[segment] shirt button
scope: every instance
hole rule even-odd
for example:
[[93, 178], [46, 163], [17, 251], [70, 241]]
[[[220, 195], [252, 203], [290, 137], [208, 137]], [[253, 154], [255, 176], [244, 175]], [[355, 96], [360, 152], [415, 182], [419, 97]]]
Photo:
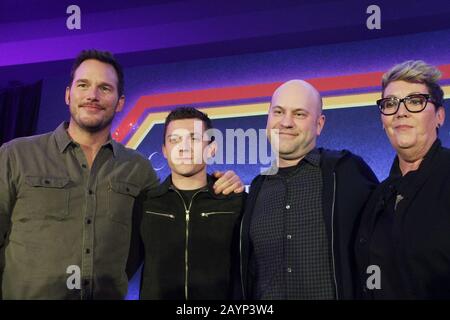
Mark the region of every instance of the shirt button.
[[290, 209], [290, 205], [288, 205], [290, 204], [286, 205], [285, 209], [286, 207], [286, 209]]
[[91, 224], [92, 220], [91, 219], [87, 219], [86, 222], [87, 224]]
[[82, 164], [82, 168], [85, 169], [88, 167], [84, 164]]
[[289, 273], [293, 272], [292, 271], [292, 270], [289, 266], [287, 269], [288, 274]]
[[92, 195], [94, 193], [92, 192], [94, 191], [90, 190], [88, 191], [89, 195]]
[[89, 254], [90, 253], [90, 249], [88, 247], [85, 252], [87, 253], [85, 254]]
[[287, 235], [287, 239], [290, 240], [292, 239], [292, 236], [291, 235]]
[[51, 182], [49, 180], [45, 180], [44, 182], [45, 184], [49, 184]]
[[360, 245], [362, 245], [366, 244], [367, 240], [363, 237], [360, 237], [359, 241]]

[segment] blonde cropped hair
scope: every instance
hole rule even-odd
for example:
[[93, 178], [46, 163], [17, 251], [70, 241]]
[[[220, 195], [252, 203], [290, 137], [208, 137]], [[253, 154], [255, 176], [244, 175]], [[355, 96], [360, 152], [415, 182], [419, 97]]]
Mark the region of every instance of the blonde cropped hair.
[[443, 106], [444, 94], [442, 89], [438, 82], [441, 77], [441, 72], [435, 67], [426, 63], [421, 60], [410, 60], [396, 65], [383, 75], [382, 80], [382, 95], [384, 98], [384, 91], [389, 84], [394, 81], [403, 81], [413, 83], [421, 83], [427, 86], [432, 101], [436, 108]]

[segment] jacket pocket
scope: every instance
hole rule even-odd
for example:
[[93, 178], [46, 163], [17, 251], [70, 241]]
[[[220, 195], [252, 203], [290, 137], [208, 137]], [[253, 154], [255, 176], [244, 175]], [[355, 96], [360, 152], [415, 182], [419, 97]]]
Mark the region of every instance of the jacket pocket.
[[136, 197], [140, 194], [140, 188], [132, 184], [127, 182], [115, 181], [110, 181], [108, 191], [108, 214], [111, 220], [127, 225], [130, 225], [133, 212], [133, 208]]
[[231, 215], [236, 213], [233, 211], [215, 211], [213, 212], [203, 212], [199, 215], [204, 218], [212, 217], [220, 215]]
[[171, 220], [175, 220], [175, 216], [173, 214], [163, 213], [151, 211], [145, 211], [146, 214], [148, 214], [156, 216], [163, 218], [166, 218]]

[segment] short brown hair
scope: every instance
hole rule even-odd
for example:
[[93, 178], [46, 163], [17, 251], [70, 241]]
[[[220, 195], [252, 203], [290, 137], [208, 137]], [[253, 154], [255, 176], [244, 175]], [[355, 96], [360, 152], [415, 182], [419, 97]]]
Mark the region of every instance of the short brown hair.
[[[170, 122], [175, 120], [192, 119], [198, 119], [204, 122], [205, 127], [205, 131], [210, 130], [208, 129], [213, 129], [212, 121], [211, 120], [206, 113], [204, 113], [195, 108], [191, 107], [178, 107], [170, 112], [168, 116], [167, 116], [165, 120], [164, 127], [163, 144], [165, 144], [165, 139], [168, 126]], [[214, 141], [214, 137], [208, 137], [211, 139], [210, 142]]]
[[124, 91], [124, 75], [122, 67], [117, 61], [113, 55], [113, 54], [107, 51], [101, 51], [94, 49], [85, 50], [81, 51], [77, 57], [76, 57], [71, 69], [70, 78], [70, 86], [72, 85], [75, 73], [77, 68], [86, 60], [91, 60], [89, 59], [97, 60], [104, 63], [111, 65], [115, 70], [117, 75], [118, 81], [117, 87], [118, 91], [118, 96], [121, 97]]

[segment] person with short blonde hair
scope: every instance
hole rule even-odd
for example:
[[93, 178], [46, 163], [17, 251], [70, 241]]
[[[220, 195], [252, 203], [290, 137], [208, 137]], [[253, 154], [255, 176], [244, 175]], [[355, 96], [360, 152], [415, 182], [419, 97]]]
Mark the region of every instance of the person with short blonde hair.
[[384, 75], [382, 81], [382, 98], [377, 101], [384, 130], [397, 154], [392, 165], [389, 177], [380, 184], [370, 199], [363, 214], [355, 245], [360, 285], [360, 297], [366, 299], [450, 299], [450, 239], [448, 235], [450, 228], [450, 150], [442, 146], [438, 136], [438, 128], [443, 125], [445, 118], [442, 88], [439, 84], [440, 72], [437, 68], [419, 60], [405, 62], [395, 66]]

